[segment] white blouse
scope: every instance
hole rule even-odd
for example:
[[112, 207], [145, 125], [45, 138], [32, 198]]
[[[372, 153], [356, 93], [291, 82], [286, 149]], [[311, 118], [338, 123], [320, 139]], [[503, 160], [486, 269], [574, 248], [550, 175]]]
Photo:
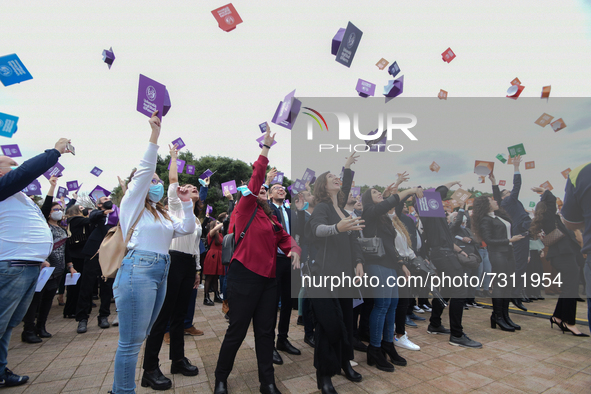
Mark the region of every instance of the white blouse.
[[[497, 216], [493, 213], [495, 212], [489, 212], [489, 216], [493, 217], [491, 218], [496, 218], [500, 220], [506, 227], [507, 233], [507, 239], [511, 239], [511, 223], [508, 222], [500, 217]], [[508, 245], [512, 245], [511, 241]]]

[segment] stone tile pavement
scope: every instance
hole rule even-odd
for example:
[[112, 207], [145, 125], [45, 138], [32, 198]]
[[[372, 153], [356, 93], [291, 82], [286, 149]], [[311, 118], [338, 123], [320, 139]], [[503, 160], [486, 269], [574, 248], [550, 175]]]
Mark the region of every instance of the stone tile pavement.
[[[383, 372], [367, 365], [365, 353], [355, 352], [356, 370], [363, 375], [363, 382], [351, 383], [342, 376], [333, 377], [333, 382], [339, 393], [462, 393], [467, 392], [492, 393], [591, 393], [591, 339], [564, 334], [557, 328], [551, 329], [547, 318], [513, 314], [512, 319], [523, 327], [521, 331], [509, 333], [491, 329], [489, 323], [490, 309], [472, 309], [464, 311], [464, 330], [470, 337], [483, 343], [484, 347], [478, 350], [459, 348], [449, 345], [447, 336], [426, 334], [427, 322], [419, 322], [419, 328], [407, 330], [410, 339], [421, 347], [420, 351], [398, 350], [408, 361], [408, 367], [399, 367], [392, 373]], [[118, 336], [118, 328], [99, 329], [94, 314], [86, 334], [76, 334], [77, 322], [62, 317], [62, 310], [55, 301], [46, 329], [54, 335], [40, 344], [27, 344], [20, 341], [22, 326], [15, 328], [9, 348], [8, 367], [16, 373], [30, 375], [30, 382], [25, 385], [1, 390], [3, 394], [34, 393], [38, 394], [65, 393], [106, 393], [111, 389]], [[168, 358], [168, 346], [164, 344], [160, 356], [162, 372], [173, 380], [173, 388], [167, 391], [177, 393], [212, 393], [215, 365], [227, 324], [221, 312], [221, 303], [213, 307], [202, 306], [202, 294], [200, 289], [194, 325], [206, 333], [199, 337], [185, 336], [186, 355], [200, 370], [199, 376], [170, 375], [170, 362]], [[296, 325], [296, 314], [294, 310], [290, 330], [290, 341], [303, 352], [301, 356], [293, 356], [282, 353], [284, 365], [274, 367], [277, 385], [283, 393], [316, 393], [315, 370], [313, 366], [313, 349], [303, 342], [303, 327]], [[237, 356], [235, 366], [228, 382], [230, 393], [259, 393], [259, 387], [252, 329], [251, 328]], [[556, 300], [548, 299], [527, 304], [529, 309], [543, 313], [552, 313]], [[143, 351], [141, 350], [136, 377], [139, 393], [154, 392], [139, 385]], [[586, 319], [586, 304], [578, 302], [578, 319]], [[580, 330], [589, 334], [589, 328], [581, 323]], [[444, 314], [444, 324], [448, 326], [447, 310]], [[482, 303], [491, 301], [483, 298]]]

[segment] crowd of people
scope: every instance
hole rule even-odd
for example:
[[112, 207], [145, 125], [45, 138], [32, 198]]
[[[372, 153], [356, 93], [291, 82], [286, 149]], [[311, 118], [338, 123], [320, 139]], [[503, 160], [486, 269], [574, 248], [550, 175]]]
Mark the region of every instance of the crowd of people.
[[[202, 211], [209, 186], [180, 185], [176, 167], [177, 145], [170, 147], [171, 163], [167, 196], [156, 168], [161, 123], [155, 111], [149, 122], [151, 130], [146, 151], [127, 181], [120, 182], [124, 195], [118, 208], [109, 197], [100, 197], [90, 212], [71, 199], [68, 204], [53, 197], [58, 177], [50, 178], [50, 188], [41, 208], [20, 191], [55, 164], [60, 156], [68, 152], [69, 139], [62, 138], [49, 150], [19, 165], [11, 158], [0, 155], [0, 387], [17, 386], [29, 380], [7, 369], [8, 345], [13, 329], [23, 322], [22, 342], [38, 343], [52, 336], [46, 321], [63, 278], [81, 273], [78, 283], [67, 286], [63, 316], [78, 321], [77, 334], [85, 334], [92, 311], [94, 287], [100, 286], [99, 328], [109, 328], [110, 305], [113, 298], [117, 309], [119, 340], [115, 358], [112, 394], [134, 393], [137, 362], [142, 344], [146, 341], [141, 385], [160, 391], [172, 388], [172, 381], [160, 370], [158, 356], [164, 341], [170, 345], [171, 374], [198, 375], [200, 370], [184, 355], [184, 335], [204, 335], [193, 323], [197, 293], [202, 283], [205, 307], [221, 303], [228, 325], [215, 367], [215, 394], [229, 393], [228, 378], [251, 323], [253, 327], [261, 393], [278, 393], [273, 366], [284, 364], [280, 351], [295, 356], [302, 354], [288, 339], [292, 309], [298, 309], [297, 324], [304, 326], [304, 342], [313, 348], [318, 388], [322, 393], [337, 393], [331, 378], [340, 372], [351, 382], [362, 382], [363, 376], [353, 369], [354, 350], [367, 353], [367, 365], [389, 373], [408, 364], [396, 349], [420, 350], [407, 328], [416, 328], [428, 311], [427, 333], [448, 336], [450, 345], [476, 349], [483, 345], [465, 333], [462, 323], [464, 310], [483, 307], [475, 298], [492, 298], [491, 328], [511, 332], [522, 329], [510, 316], [510, 303], [525, 311], [527, 302], [544, 298], [539, 286], [533, 286], [531, 278], [543, 276], [542, 257], [548, 259], [563, 283], [550, 324], [579, 337], [588, 336], [576, 327], [576, 308], [580, 285], [587, 285], [587, 296], [591, 296], [591, 162], [570, 173], [562, 206], [550, 190], [532, 187], [542, 197], [531, 213], [518, 201], [522, 184], [519, 155], [514, 158], [513, 189], [501, 190], [491, 172], [492, 197], [480, 196], [442, 217], [421, 217], [416, 206], [425, 191], [422, 187], [400, 188], [410, 178], [406, 172], [399, 174], [397, 181], [383, 189], [372, 187], [354, 196], [352, 167], [360, 158], [354, 154], [347, 159], [341, 176], [326, 171], [291, 197], [282, 183], [274, 183], [276, 169], [267, 170], [274, 136], [268, 126], [251, 177], [236, 196], [226, 192], [228, 210], [214, 217]], [[125, 240], [126, 253], [114, 278], [101, 278], [100, 249], [106, 234], [118, 225]], [[442, 282], [438, 288], [399, 286], [389, 279], [434, 276], [488, 278], [475, 286]], [[392, 285], [348, 287], [306, 286], [303, 277], [319, 278], [347, 274], [358, 284], [366, 275]], [[55, 268], [40, 292], [34, 292], [42, 267]], [[450, 182], [433, 189], [444, 201], [457, 182]], [[518, 279], [513, 287], [502, 281], [512, 275]], [[443, 311], [448, 308], [449, 326], [443, 325]], [[582, 230], [582, 246], [576, 235]]]

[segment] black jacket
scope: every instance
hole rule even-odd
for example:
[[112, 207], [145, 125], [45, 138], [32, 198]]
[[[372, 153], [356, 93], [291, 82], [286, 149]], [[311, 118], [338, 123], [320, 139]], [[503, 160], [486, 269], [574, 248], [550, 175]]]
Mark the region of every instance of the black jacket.
[[[456, 217], [454, 222], [449, 225], [451, 232], [454, 237], [454, 241], [461, 249], [467, 253], [479, 254], [478, 249], [479, 242], [476, 239], [470, 230], [471, 226], [470, 215], [466, 215], [464, 211], [459, 211]], [[457, 238], [457, 236], [462, 237], [470, 238], [472, 240], [469, 242], [465, 242]], [[464, 228], [461, 225], [465, 216], [467, 218], [467, 222]]]
[[487, 244], [487, 248], [489, 251], [508, 252], [511, 247], [509, 239], [507, 237], [507, 229], [504, 223], [499, 218], [488, 216], [483, 217], [480, 223], [480, 234], [483, 241]]
[[509, 196], [504, 199], [501, 198], [501, 194], [498, 185], [492, 185], [494, 199], [498, 202], [499, 206], [501, 207], [507, 212], [511, 219], [512, 227], [512, 235], [522, 234], [526, 231], [528, 231], [531, 224], [531, 219], [519, 199], [519, 194], [522, 182], [521, 178], [521, 174], [514, 174], [513, 187]]
[[397, 263], [400, 261], [400, 256], [395, 246], [396, 231], [391, 221], [387, 216], [387, 212], [399, 204], [400, 200], [398, 194], [394, 194], [377, 204], [370, 204], [364, 207], [362, 217], [364, 221], [363, 238], [371, 238], [376, 236], [382, 239], [386, 255], [381, 258], [376, 258], [366, 257], [366, 264], [377, 264], [392, 268], [396, 268]]
[[86, 257], [83, 252], [83, 249], [86, 244], [86, 241], [91, 233], [90, 217], [76, 216], [68, 218], [68, 222], [69, 228], [71, 235], [70, 237], [75, 240], [80, 240], [80, 242], [76, 244], [72, 244], [72, 242], [69, 242], [70, 248], [70, 257], [78, 259], [83, 259]]
[[106, 216], [103, 210], [97, 209], [92, 211], [89, 215], [90, 228], [91, 232], [82, 251], [83, 255], [90, 258], [94, 256], [98, 251], [103, 240], [109, 229], [113, 227], [112, 225], [106, 224]]
[[546, 235], [550, 234], [554, 229], [558, 228], [565, 236], [554, 244], [549, 247], [547, 257], [549, 259], [565, 254], [575, 253], [578, 249], [579, 245], [574, 234], [574, 232], [567, 230], [561, 219], [557, 214], [556, 202], [556, 198], [548, 189], [541, 195], [541, 201], [545, 203], [547, 207], [547, 209], [542, 220], [542, 228]]

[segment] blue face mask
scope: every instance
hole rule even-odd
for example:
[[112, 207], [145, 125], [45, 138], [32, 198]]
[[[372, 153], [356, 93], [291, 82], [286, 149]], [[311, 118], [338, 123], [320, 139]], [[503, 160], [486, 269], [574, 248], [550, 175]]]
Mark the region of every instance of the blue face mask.
[[303, 210], [305, 211], [306, 210], [309, 208], [309, 203], [307, 202], [306, 201], [302, 209]]
[[152, 184], [150, 187], [148, 194], [149, 199], [153, 202], [159, 202], [162, 198], [164, 194], [164, 186], [160, 183], [156, 184]]

